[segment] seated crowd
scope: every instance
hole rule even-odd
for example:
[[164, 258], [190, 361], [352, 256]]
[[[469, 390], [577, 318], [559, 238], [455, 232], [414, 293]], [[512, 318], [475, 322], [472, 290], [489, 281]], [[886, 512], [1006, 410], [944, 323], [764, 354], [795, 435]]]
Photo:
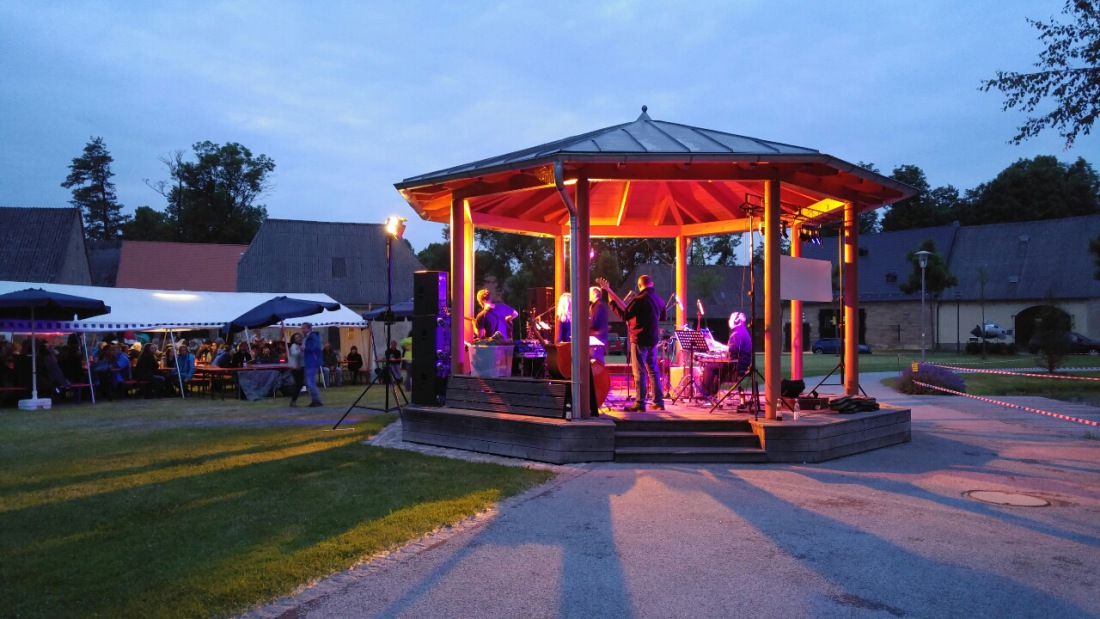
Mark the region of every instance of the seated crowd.
[[[32, 372], [31, 338], [17, 342], [8, 341], [0, 334], [0, 405], [6, 405], [30, 396], [35, 378], [39, 398], [54, 398], [87, 389], [89, 384], [95, 386], [97, 396], [110, 399], [135, 391], [146, 397], [176, 396], [180, 388], [194, 378], [197, 366], [206, 365], [223, 368], [236, 368], [265, 365], [287, 366], [289, 357], [287, 343], [283, 341], [266, 341], [258, 335], [249, 341], [241, 341], [234, 347], [221, 339], [202, 341], [194, 339], [177, 341], [174, 346], [166, 342], [163, 347], [153, 342], [120, 343], [117, 334], [109, 334], [91, 348], [92, 353], [85, 358], [83, 338], [71, 333], [63, 345], [50, 346], [45, 339], [38, 338], [36, 354], [37, 372]], [[325, 343], [321, 352], [323, 371], [334, 386], [343, 384], [343, 367], [349, 371], [351, 384], [357, 384], [365, 361], [354, 345], [343, 360], [330, 343]]]

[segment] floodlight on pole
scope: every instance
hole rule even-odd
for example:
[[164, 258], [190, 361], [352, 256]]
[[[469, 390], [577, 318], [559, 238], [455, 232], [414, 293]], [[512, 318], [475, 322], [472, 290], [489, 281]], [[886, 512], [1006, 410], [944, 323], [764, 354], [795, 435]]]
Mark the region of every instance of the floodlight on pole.
[[921, 269], [921, 362], [925, 363], [925, 353], [926, 349], [925, 338], [925, 297], [926, 291], [925, 276], [926, 270], [931, 252], [922, 250], [915, 253]]
[[390, 238], [401, 239], [405, 231], [407, 218], [396, 216], [390, 216], [385, 223], [385, 229]]

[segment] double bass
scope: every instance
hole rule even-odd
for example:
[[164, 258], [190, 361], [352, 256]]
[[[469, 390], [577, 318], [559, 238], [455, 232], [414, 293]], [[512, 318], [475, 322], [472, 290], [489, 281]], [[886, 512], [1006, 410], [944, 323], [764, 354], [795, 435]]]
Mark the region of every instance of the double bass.
[[[534, 332], [546, 351], [546, 364], [551, 378], [563, 380], [572, 380], [572, 351], [571, 342], [563, 342], [555, 344], [547, 341], [536, 328]], [[611, 388], [610, 376], [604, 364], [594, 359], [590, 359], [590, 383], [591, 387], [590, 400], [591, 409], [594, 415], [601, 404], [606, 400]]]

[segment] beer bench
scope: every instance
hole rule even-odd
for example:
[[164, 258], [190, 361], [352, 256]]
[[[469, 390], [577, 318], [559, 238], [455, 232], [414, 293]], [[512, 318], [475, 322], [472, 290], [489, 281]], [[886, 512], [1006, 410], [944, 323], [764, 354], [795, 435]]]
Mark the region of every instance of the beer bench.
[[446, 407], [494, 413], [506, 413], [541, 417], [562, 418], [566, 417], [570, 402], [569, 391], [570, 381], [515, 377], [505, 378], [491, 378], [466, 375], [454, 375], [448, 378], [446, 393]]

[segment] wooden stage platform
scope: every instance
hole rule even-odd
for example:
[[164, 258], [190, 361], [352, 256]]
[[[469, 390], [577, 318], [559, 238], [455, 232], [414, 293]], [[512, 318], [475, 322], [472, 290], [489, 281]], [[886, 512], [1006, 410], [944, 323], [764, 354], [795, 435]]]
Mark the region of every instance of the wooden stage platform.
[[405, 406], [401, 412], [403, 439], [407, 441], [559, 464], [598, 461], [643, 462], [729, 462], [752, 463], [787, 462], [819, 462], [910, 441], [910, 410], [882, 405], [879, 411], [843, 414], [832, 411], [802, 411], [799, 420], [791, 420], [789, 411], [784, 410], [782, 421], [768, 421], [727, 407], [710, 412], [710, 406], [682, 400], [677, 405], [666, 401], [666, 411], [622, 412], [623, 401], [610, 408], [602, 408], [599, 417], [578, 420], [482, 411], [451, 407]]

